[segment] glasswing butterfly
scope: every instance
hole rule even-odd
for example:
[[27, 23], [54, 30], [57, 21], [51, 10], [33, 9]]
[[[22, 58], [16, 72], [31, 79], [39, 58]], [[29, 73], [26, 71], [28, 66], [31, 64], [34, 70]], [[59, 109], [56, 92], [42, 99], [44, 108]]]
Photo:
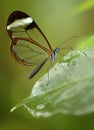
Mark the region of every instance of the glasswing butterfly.
[[[54, 61], [58, 52], [60, 52], [60, 48], [57, 48], [53, 50], [49, 42], [42, 31], [41, 30], [35, 22], [30, 16], [23, 12], [19, 11], [13, 11], [8, 18], [7, 25], [7, 32], [11, 41], [10, 50], [13, 57], [16, 61], [24, 65], [31, 66], [36, 66], [34, 70], [33, 69], [30, 75], [29, 74], [29, 79], [33, 78], [36, 75], [46, 62], [49, 58], [52, 61]], [[66, 48], [64, 47], [63, 47], [64, 49]], [[64, 54], [65, 56], [65, 51]], [[71, 39], [73, 38], [69, 38]], [[68, 41], [69, 39], [68, 40], [65, 41]]]

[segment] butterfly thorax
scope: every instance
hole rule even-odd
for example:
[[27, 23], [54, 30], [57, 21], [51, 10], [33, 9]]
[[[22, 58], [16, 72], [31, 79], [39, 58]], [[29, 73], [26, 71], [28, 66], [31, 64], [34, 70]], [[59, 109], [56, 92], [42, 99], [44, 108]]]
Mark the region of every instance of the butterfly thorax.
[[61, 49], [57, 48], [53, 50], [50, 56], [50, 60], [53, 61], [56, 59], [57, 54], [60, 50]]

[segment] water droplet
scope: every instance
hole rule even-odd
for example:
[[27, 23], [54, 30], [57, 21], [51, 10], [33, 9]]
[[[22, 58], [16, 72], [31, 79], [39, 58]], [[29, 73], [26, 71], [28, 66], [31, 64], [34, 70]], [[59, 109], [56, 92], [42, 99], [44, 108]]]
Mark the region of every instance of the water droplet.
[[46, 106], [43, 104], [39, 104], [38, 106], [37, 104], [37, 109], [42, 109]]

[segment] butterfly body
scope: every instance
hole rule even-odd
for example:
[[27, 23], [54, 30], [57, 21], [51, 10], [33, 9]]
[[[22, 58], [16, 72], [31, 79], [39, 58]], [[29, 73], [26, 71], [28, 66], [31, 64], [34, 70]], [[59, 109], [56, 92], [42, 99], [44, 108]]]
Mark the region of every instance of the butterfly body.
[[55, 61], [57, 54], [60, 50], [61, 49], [57, 48], [53, 50], [50, 55], [50, 59], [51, 61]]

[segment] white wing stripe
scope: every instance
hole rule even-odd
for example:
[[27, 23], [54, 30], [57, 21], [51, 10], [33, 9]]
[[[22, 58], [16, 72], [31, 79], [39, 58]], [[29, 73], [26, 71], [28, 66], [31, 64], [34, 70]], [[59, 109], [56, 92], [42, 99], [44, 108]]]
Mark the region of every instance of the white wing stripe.
[[11, 30], [12, 28], [19, 27], [23, 27], [24, 25], [24, 27], [32, 23], [33, 21], [34, 20], [30, 17], [26, 17], [28, 18], [18, 19], [14, 21], [14, 22], [7, 26], [7, 30]]

